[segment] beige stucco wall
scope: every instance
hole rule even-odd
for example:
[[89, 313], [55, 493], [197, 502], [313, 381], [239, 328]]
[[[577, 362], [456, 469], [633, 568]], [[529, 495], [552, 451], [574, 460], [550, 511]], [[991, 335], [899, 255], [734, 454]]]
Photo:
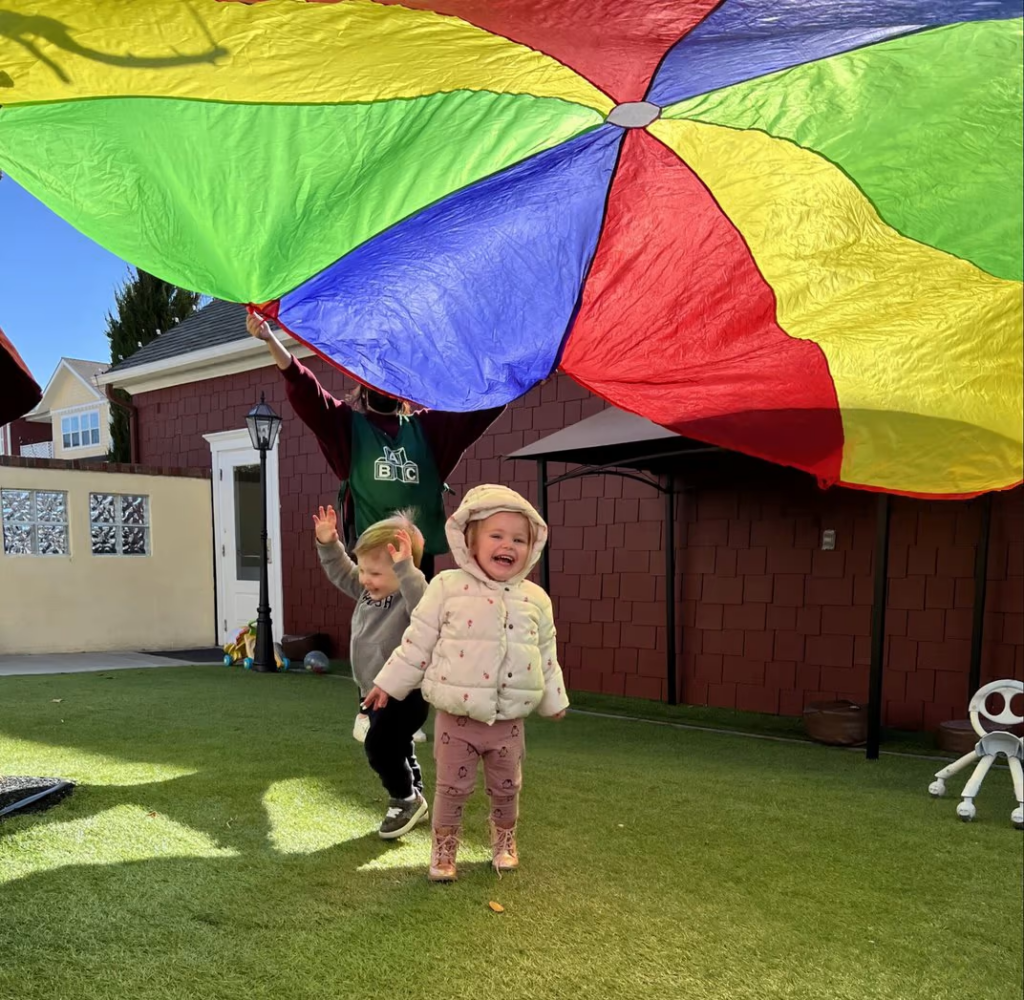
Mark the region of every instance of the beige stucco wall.
[[[57, 469], [28, 469], [0, 465], [0, 488], [67, 491], [70, 547], [69, 556], [10, 556], [0, 547], [0, 653], [60, 652], [192, 648], [215, 644], [213, 555], [211, 521], [211, 481], [204, 479]], [[144, 494], [149, 497], [150, 556], [93, 556], [89, 520], [89, 492]]]

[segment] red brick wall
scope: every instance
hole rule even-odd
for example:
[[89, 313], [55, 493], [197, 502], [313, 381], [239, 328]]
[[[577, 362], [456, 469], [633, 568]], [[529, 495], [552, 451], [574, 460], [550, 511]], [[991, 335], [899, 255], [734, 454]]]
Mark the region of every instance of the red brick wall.
[[[867, 700], [877, 498], [861, 491], [821, 491], [807, 476], [761, 468], [758, 478], [707, 487], [679, 467], [684, 493], [677, 503], [677, 641], [680, 695], [688, 703], [797, 715], [809, 701], [838, 698]], [[664, 623], [663, 499], [650, 487], [608, 475], [562, 483], [550, 491], [549, 516], [552, 528], [551, 583], [569, 684], [571, 688], [650, 698], [666, 696], [666, 633]], [[885, 723], [895, 727], [934, 729], [942, 720], [963, 716], [967, 700], [974, 583], [975, 544], [980, 526], [979, 502], [929, 502], [897, 498], [892, 501], [885, 683]], [[994, 497], [981, 681], [1024, 674], [1024, 490]], [[494, 451], [509, 452], [561, 425], [601, 409], [601, 404], [566, 380], [542, 388], [541, 404], [511, 410], [494, 428]], [[454, 478], [471, 484], [498, 472], [485, 438]], [[506, 463], [512, 485], [535, 499], [535, 470], [530, 463]], [[821, 552], [821, 533], [836, 530], [836, 550]], [[559, 476], [566, 468], [552, 464], [548, 476]]]
[[[761, 467], [756, 475], [706, 484], [682, 467], [677, 530], [677, 641], [681, 698], [691, 703], [797, 715], [808, 701], [838, 697], [867, 698], [876, 498], [853, 491], [821, 491], [806, 477]], [[663, 499], [646, 485], [610, 476], [572, 480], [550, 489], [551, 573], [563, 662], [571, 688], [650, 698], [666, 695], [664, 602]], [[891, 726], [932, 729], [943, 719], [962, 716], [966, 705], [978, 503], [893, 500], [884, 720]], [[141, 462], [158, 465], [210, 465], [209, 449], [201, 434], [244, 426], [244, 415], [262, 391], [285, 420], [281, 435], [282, 541], [285, 572], [284, 626], [291, 632], [327, 630], [344, 651], [351, 604], [323, 581], [312, 544], [309, 511], [334, 498], [337, 485], [310, 434], [299, 424], [285, 398], [283, 382], [272, 368], [138, 396]], [[450, 481], [459, 496], [478, 482], [503, 481], [537, 502], [535, 463], [502, 461], [500, 456], [603, 409], [606, 404], [559, 376], [515, 404], [471, 451]], [[995, 497], [982, 680], [1005, 676], [1024, 678], [1024, 490]], [[311, 361], [312, 368], [335, 395], [347, 390], [345, 379], [320, 361]], [[820, 551], [821, 531], [830, 527], [838, 533], [835, 552]], [[566, 470], [552, 463], [550, 477]]]

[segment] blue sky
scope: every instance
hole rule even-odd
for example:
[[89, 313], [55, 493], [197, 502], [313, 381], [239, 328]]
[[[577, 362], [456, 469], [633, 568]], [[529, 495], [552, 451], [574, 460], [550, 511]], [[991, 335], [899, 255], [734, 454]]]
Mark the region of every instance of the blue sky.
[[109, 361], [109, 347], [105, 336], [106, 314], [113, 308], [115, 288], [125, 280], [129, 266], [88, 239], [23, 190], [6, 175], [0, 182], [0, 326], [11, 340], [41, 386], [45, 385], [62, 355], [98, 361]]

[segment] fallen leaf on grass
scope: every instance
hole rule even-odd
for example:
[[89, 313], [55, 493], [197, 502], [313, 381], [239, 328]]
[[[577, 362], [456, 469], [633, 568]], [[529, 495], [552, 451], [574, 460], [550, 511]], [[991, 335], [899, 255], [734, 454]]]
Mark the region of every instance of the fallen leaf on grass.
[[491, 910], [496, 913], [504, 913], [504, 907], [500, 904], [494, 901], [490, 901], [488, 905]]
[[153, 811], [146, 813], [146, 818], [155, 818], [158, 816], [158, 812]]

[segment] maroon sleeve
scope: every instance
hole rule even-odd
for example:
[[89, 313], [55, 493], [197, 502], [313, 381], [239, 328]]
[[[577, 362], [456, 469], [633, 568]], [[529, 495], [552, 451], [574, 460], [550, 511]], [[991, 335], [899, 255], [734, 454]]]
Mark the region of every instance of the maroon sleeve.
[[283, 372], [288, 399], [300, 419], [316, 436], [322, 452], [330, 467], [341, 480], [349, 479], [351, 455], [351, 410], [348, 405], [340, 401], [324, 390], [312, 372], [294, 357], [291, 363]]
[[475, 443], [502, 414], [506, 407], [501, 407], [466, 413], [458, 413], [439, 411], [426, 411], [419, 415], [425, 438], [430, 446], [438, 472], [443, 480], [449, 476], [459, 463], [465, 451]]

